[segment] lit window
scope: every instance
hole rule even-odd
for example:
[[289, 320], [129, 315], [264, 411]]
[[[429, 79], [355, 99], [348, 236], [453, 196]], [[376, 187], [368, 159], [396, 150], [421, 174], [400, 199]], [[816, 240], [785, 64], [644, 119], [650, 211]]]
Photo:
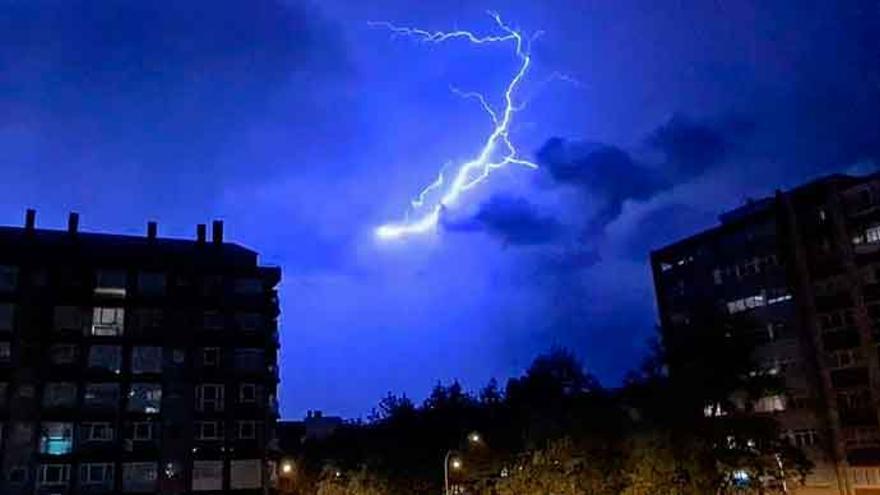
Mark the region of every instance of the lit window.
[[50, 348], [49, 353], [50, 363], [57, 365], [73, 364], [76, 360], [77, 354], [77, 347], [72, 344], [55, 344]]
[[93, 309], [92, 335], [99, 336], [115, 336], [122, 335], [124, 328], [124, 308], [117, 308], [97, 307]]
[[234, 460], [230, 461], [230, 488], [234, 490], [237, 489], [256, 489], [262, 486], [262, 478], [261, 461], [258, 459], [251, 459], [249, 460]]
[[94, 291], [96, 295], [108, 297], [125, 297], [126, 293], [126, 273], [122, 270], [99, 270], [96, 275], [96, 286]]
[[876, 226], [866, 229], [865, 234], [865, 239], [867, 243], [876, 243], [880, 242], [880, 226]]
[[722, 276], [722, 270], [717, 268], [713, 270], [713, 279], [715, 284], [718, 285], [722, 284], [723, 281]]
[[764, 413], [784, 411], [786, 409], [785, 404], [785, 398], [781, 395], [776, 395], [772, 396], [761, 397], [755, 404], [754, 408], [755, 412]]
[[255, 403], [257, 399], [257, 388], [255, 384], [246, 383], [239, 386], [239, 402], [244, 403]]
[[123, 464], [123, 491], [130, 492], [153, 492], [156, 488], [158, 476], [158, 466], [156, 462], [134, 462]]
[[101, 485], [107, 487], [112, 486], [114, 477], [113, 463], [85, 463], [80, 465], [79, 483], [82, 485]]
[[64, 486], [69, 483], [70, 475], [70, 465], [64, 464], [41, 464], [39, 467], [37, 481], [39, 486]]
[[223, 433], [223, 423], [216, 421], [200, 421], [196, 423], [196, 437], [200, 440], [222, 440], [224, 436]]
[[117, 374], [121, 371], [121, 347], [116, 345], [94, 345], [89, 348], [88, 363], [89, 368], [108, 371]]
[[223, 483], [223, 461], [194, 461], [192, 472], [192, 490], [196, 491], [221, 490]]
[[14, 266], [0, 265], [0, 291], [5, 292], [10, 292], [15, 290], [17, 286], [18, 268]]
[[166, 277], [164, 273], [153, 273], [143, 272], [138, 274], [138, 288], [141, 294], [153, 296], [160, 296], [165, 294], [166, 284]]
[[129, 393], [128, 411], [132, 412], [151, 413], [159, 413], [161, 405], [162, 389], [160, 384], [150, 383], [132, 383]]
[[75, 405], [76, 401], [76, 384], [68, 382], [58, 382], [54, 383], [47, 383], [44, 388], [43, 397], [43, 407], [49, 408], [54, 407], [71, 407]]
[[7, 303], [2, 303], [4, 304], [0, 304], [0, 331], [4, 331], [8, 332], [13, 330], [14, 318], [14, 313], [15, 305]]
[[160, 373], [162, 361], [162, 348], [157, 346], [137, 346], [132, 349], [131, 364], [131, 371], [136, 374], [145, 373]]
[[80, 332], [83, 328], [83, 313], [80, 308], [73, 306], [59, 306], [54, 308], [54, 329], [57, 331], [75, 331]]
[[812, 429], [802, 429], [798, 430], [792, 430], [787, 433], [787, 435], [792, 444], [798, 447], [802, 447], [815, 445], [819, 443], [819, 436], [816, 430]]
[[115, 383], [90, 383], [86, 385], [84, 396], [84, 406], [89, 408], [104, 409], [114, 409], [118, 406], [119, 400], [119, 384]]
[[203, 384], [196, 387], [196, 405], [199, 411], [223, 411], [224, 407], [224, 386], [221, 384]]
[[112, 423], [108, 422], [86, 422], [80, 424], [80, 433], [82, 441], [99, 442], [112, 441], [114, 437], [114, 433]]
[[73, 441], [73, 427], [72, 423], [49, 422], [42, 424], [40, 436], [40, 445], [39, 450], [41, 454], [54, 455], [66, 455], [72, 453]]
[[248, 420], [243, 421], [237, 421], [237, 428], [238, 430], [237, 435], [238, 439], [249, 440], [256, 439], [257, 427], [256, 421]]

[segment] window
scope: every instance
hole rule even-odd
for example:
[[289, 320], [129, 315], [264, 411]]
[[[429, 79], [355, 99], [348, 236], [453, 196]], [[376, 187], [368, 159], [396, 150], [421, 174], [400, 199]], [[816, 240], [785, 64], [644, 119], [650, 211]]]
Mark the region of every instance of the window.
[[202, 280], [201, 289], [203, 296], [214, 296], [218, 295], [222, 292], [223, 284], [223, 279], [219, 276], [214, 275], [212, 276], [207, 276]]
[[203, 328], [207, 330], [222, 330], [225, 326], [223, 315], [217, 311], [205, 311], [203, 314]]
[[160, 412], [162, 392], [161, 385], [153, 383], [132, 383], [129, 393], [128, 411], [133, 412], [152, 413], [156, 413]]
[[130, 429], [127, 436], [132, 440], [139, 441], [149, 441], [153, 440], [153, 423], [148, 421], [139, 421], [130, 423]]
[[17, 286], [18, 268], [14, 266], [0, 265], [0, 291], [5, 292], [11, 292], [15, 290]]
[[20, 466], [16, 466], [11, 469], [9, 473], [8, 478], [9, 483], [16, 485], [20, 485], [26, 483], [28, 478], [28, 472], [27, 468]]
[[38, 476], [37, 480], [39, 486], [63, 486], [68, 484], [70, 476], [70, 465], [64, 464], [40, 464], [38, 471]]
[[11, 352], [11, 342], [0, 342], [0, 363], [9, 363], [12, 357]]
[[124, 308], [95, 307], [93, 311], [92, 335], [99, 336], [117, 336], [123, 334], [124, 326]]
[[261, 280], [257, 278], [242, 278], [235, 280], [234, 291], [236, 294], [249, 295], [260, 294], [263, 290], [263, 285]]
[[237, 326], [240, 331], [258, 331], [262, 325], [262, 316], [257, 313], [237, 313], [235, 316]]
[[114, 477], [113, 463], [85, 463], [80, 465], [79, 481], [80, 485], [95, 485], [112, 486]]
[[7, 451], [19, 448], [32, 448], [32, 442], [34, 434], [34, 423], [14, 422], [12, 426], [6, 447]]
[[220, 348], [214, 347], [204, 348], [202, 351], [202, 365], [208, 367], [218, 366], [220, 363], [220, 357], [221, 353]]
[[223, 433], [223, 423], [216, 421], [200, 421], [196, 423], [196, 437], [200, 440], [222, 440], [224, 436]]
[[865, 238], [867, 243], [876, 243], [880, 242], [880, 226], [874, 226], [869, 228], [865, 232]]
[[125, 270], [99, 270], [96, 275], [96, 286], [94, 292], [97, 296], [116, 297], [123, 298], [126, 294], [127, 279]]
[[165, 295], [166, 285], [166, 277], [164, 273], [142, 272], [138, 274], [138, 288], [140, 293], [144, 295], [157, 296]]
[[224, 386], [221, 384], [203, 384], [197, 386], [196, 393], [197, 409], [200, 411], [223, 411], [224, 407]]
[[223, 483], [223, 461], [194, 461], [192, 473], [192, 490], [196, 491], [221, 490]]
[[[0, 408], [5, 408], [7, 405], [7, 392], [9, 387], [8, 383], [0, 382]], [[2, 435], [0, 435], [0, 438], [2, 438]]]
[[76, 345], [70, 344], [55, 344], [50, 348], [49, 353], [50, 362], [55, 365], [63, 365], [75, 363], [77, 358], [77, 349]]
[[237, 439], [250, 440], [256, 439], [257, 431], [257, 422], [250, 420], [243, 421], [237, 421]]
[[860, 349], [845, 349], [834, 352], [828, 353], [828, 367], [833, 369], [846, 368], [861, 365], [863, 361], [862, 354]]
[[131, 371], [136, 374], [145, 373], [160, 373], [162, 362], [162, 348], [155, 346], [137, 346], [132, 349], [131, 362]]
[[723, 280], [722, 275], [722, 270], [718, 268], [717, 268], [713, 270], [713, 280], [716, 285], [718, 285], [722, 284]]
[[114, 437], [113, 425], [109, 422], [86, 422], [80, 424], [80, 433], [82, 441], [95, 442], [99, 442], [112, 441]]
[[115, 383], [90, 383], [86, 385], [84, 395], [84, 406], [89, 408], [106, 409], [116, 409], [119, 402], [119, 384]]
[[248, 384], [240, 384], [239, 389], [239, 402], [244, 403], [255, 403], [257, 399], [257, 388], [255, 384], [246, 383]]
[[230, 488], [234, 490], [237, 489], [253, 489], [262, 487], [262, 478], [261, 461], [258, 459], [250, 459], [248, 460], [232, 460], [230, 463]]
[[250, 371], [261, 371], [265, 369], [264, 351], [262, 349], [254, 348], [238, 348], [240, 349], [235, 349], [233, 359], [235, 368], [239, 370]]
[[81, 441], [88, 442], [103, 442], [112, 441], [114, 438], [114, 431], [113, 424], [109, 422], [85, 422], [80, 424], [79, 428]]
[[40, 440], [39, 451], [41, 454], [54, 455], [66, 455], [72, 453], [73, 441], [73, 423], [49, 422], [42, 424], [40, 432]]
[[151, 492], [155, 490], [158, 477], [158, 468], [156, 462], [132, 462], [123, 464], [123, 491], [128, 492]]
[[792, 444], [798, 447], [802, 447], [815, 445], [819, 443], [819, 437], [818, 432], [814, 429], [801, 429], [797, 430], [790, 430], [786, 436], [788, 437]]
[[765, 305], [765, 298], [763, 293], [756, 295], [728, 302], [727, 303], [727, 309], [729, 314], [733, 314], [755, 308], [760, 307]]
[[73, 331], [80, 332], [83, 327], [83, 313], [80, 308], [72, 306], [59, 306], [54, 308], [54, 329], [57, 331]]
[[92, 369], [109, 371], [116, 374], [120, 373], [121, 367], [121, 347], [116, 345], [94, 345], [89, 348], [88, 363], [88, 367]]
[[22, 398], [32, 399], [35, 395], [35, 388], [33, 384], [27, 383], [19, 384], [16, 389], [16, 396]]
[[784, 396], [779, 395], [761, 397], [754, 405], [754, 412], [764, 413], [784, 411], [786, 409]]
[[7, 303], [2, 303], [4, 304], [0, 304], [0, 331], [4, 331], [8, 332], [13, 330], [14, 320], [14, 313], [15, 305]]
[[161, 328], [163, 326], [165, 314], [163, 310], [156, 308], [143, 308], [135, 311], [135, 322], [137, 329], [143, 333], [149, 333]]
[[54, 382], [45, 384], [43, 395], [42, 406], [48, 408], [57, 407], [73, 407], [76, 403], [76, 387], [75, 383], [67, 382]]

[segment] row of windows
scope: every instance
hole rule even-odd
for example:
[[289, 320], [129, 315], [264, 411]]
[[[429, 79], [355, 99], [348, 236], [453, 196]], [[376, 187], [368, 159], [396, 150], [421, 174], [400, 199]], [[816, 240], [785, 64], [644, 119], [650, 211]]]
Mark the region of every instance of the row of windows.
[[[160, 413], [162, 400], [162, 385], [155, 383], [132, 383], [128, 388], [126, 400], [126, 410], [130, 412], [151, 414]], [[82, 407], [93, 409], [115, 409], [119, 406], [120, 392], [120, 383], [89, 383], [84, 386]], [[70, 382], [49, 382], [44, 387], [42, 404], [44, 408], [73, 407], [77, 405], [77, 384]], [[197, 410], [211, 412], [225, 410], [226, 386], [222, 384], [200, 384], [195, 387], [195, 406]], [[257, 404], [262, 387], [252, 383], [243, 383], [238, 385], [238, 395], [237, 399], [239, 404]], [[34, 388], [31, 384], [18, 387], [16, 394], [21, 397], [34, 397]], [[5, 398], [8, 383], [0, 383], [0, 397]]]
[[764, 306], [776, 304], [792, 300], [792, 295], [788, 293], [786, 289], [771, 289], [767, 291], [762, 290], [759, 294], [757, 294], [725, 303], [729, 314], [733, 314]]
[[713, 270], [713, 280], [716, 285], [722, 284], [727, 279], [735, 277], [738, 280], [751, 275], [755, 275], [764, 271], [771, 267], [779, 266], [779, 262], [778, 257], [774, 254], [764, 256], [754, 257], [737, 264], [724, 267], [720, 267]]
[[[155, 491], [160, 475], [158, 462], [132, 462], [121, 464], [123, 492]], [[229, 460], [229, 469], [230, 489], [253, 489], [262, 487], [262, 463], [259, 459]], [[193, 462], [191, 482], [191, 489], [195, 491], [223, 490], [224, 461], [197, 461]], [[110, 487], [114, 486], [115, 465], [111, 463], [81, 463], [79, 467], [78, 485], [86, 487], [93, 486]], [[70, 485], [72, 464], [42, 464], [38, 467], [37, 484], [42, 487], [65, 487]], [[162, 467], [161, 475], [167, 479], [175, 479], [182, 476], [182, 468], [180, 462], [167, 462]], [[10, 480], [13, 484], [26, 482], [26, 470], [17, 467], [10, 475]]]
[[[161, 272], [138, 272], [134, 281], [130, 284], [127, 270], [97, 270], [94, 279], [94, 291], [96, 295], [115, 297], [125, 297], [132, 284], [139, 294], [153, 296], [160, 296], [166, 294], [169, 276]], [[243, 295], [253, 295], [263, 293], [264, 289], [263, 281], [258, 278], [247, 277], [233, 279], [232, 292]], [[11, 265], [0, 265], [0, 292], [11, 292], [19, 287], [19, 268]], [[201, 281], [201, 292], [206, 295], [217, 294], [223, 287], [223, 278], [219, 276], [206, 276]], [[86, 283], [80, 275], [76, 275], [71, 271], [67, 270], [60, 273], [60, 277], [66, 285], [82, 286]], [[38, 288], [48, 284], [48, 272], [44, 269], [38, 269], [32, 273], [30, 284]], [[179, 274], [174, 280], [177, 288], [187, 288], [193, 286], [193, 279]]]
[[[93, 307], [90, 311], [76, 306], [56, 306], [53, 313], [53, 328], [57, 331], [74, 331], [96, 336], [120, 336], [126, 331], [126, 310], [121, 307]], [[129, 326], [140, 331], [159, 330], [164, 325], [165, 313], [162, 309], [142, 308], [135, 310]], [[244, 331], [257, 331], [264, 327], [265, 321], [263, 314], [240, 312], [233, 315], [235, 328]], [[226, 317], [218, 311], [204, 311], [201, 320], [201, 328], [208, 330], [224, 330], [227, 326]], [[12, 331], [14, 327], [15, 305], [8, 303], [0, 303], [0, 331]]]
[[[45, 422], [41, 424], [39, 436], [39, 453], [47, 455], [67, 455], [72, 453], [74, 449], [74, 422]], [[79, 437], [80, 443], [111, 442], [116, 438], [113, 423], [107, 422], [84, 422], [79, 424]], [[220, 421], [196, 421], [194, 434], [195, 440], [225, 440], [224, 423]], [[237, 440], [255, 440], [258, 436], [259, 421], [251, 420], [241, 420], [235, 422], [235, 430], [231, 433]], [[135, 441], [149, 441], [155, 439], [152, 422], [135, 422], [130, 424], [126, 438]], [[14, 439], [19, 442], [27, 439], [21, 438]], [[17, 432], [21, 436], [27, 432]]]
[[[163, 368], [174, 369], [183, 366], [186, 360], [186, 353], [183, 349], [165, 348], [157, 346], [132, 346], [130, 353], [129, 370], [134, 374], [162, 373]], [[116, 374], [121, 373], [122, 367], [123, 347], [119, 345], [105, 344], [88, 345], [85, 364], [90, 369], [107, 371]], [[240, 371], [259, 372], [267, 370], [266, 354], [263, 348], [235, 348], [231, 350], [232, 364], [235, 369]], [[81, 347], [75, 344], [54, 344], [49, 349], [49, 363], [60, 366], [77, 364]], [[218, 367], [223, 363], [224, 349], [220, 347], [199, 348], [195, 356], [197, 366], [204, 367]], [[0, 343], [0, 359], [2, 359], [2, 343]]]

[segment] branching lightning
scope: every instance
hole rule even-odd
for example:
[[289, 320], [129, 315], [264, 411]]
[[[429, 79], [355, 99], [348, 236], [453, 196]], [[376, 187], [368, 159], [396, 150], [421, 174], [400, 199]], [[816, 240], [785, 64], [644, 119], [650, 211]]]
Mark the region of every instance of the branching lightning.
[[515, 103], [515, 96], [531, 64], [531, 56], [528, 49], [528, 44], [520, 32], [506, 25], [498, 14], [489, 12], [502, 34], [479, 36], [469, 31], [432, 32], [417, 28], [400, 27], [388, 22], [372, 22], [372, 26], [387, 28], [395, 35], [412, 37], [425, 42], [438, 43], [459, 39], [478, 45], [504, 43], [513, 43], [519, 66], [509, 81], [503, 93], [504, 109], [497, 112], [483, 95], [475, 92], [464, 92], [452, 87], [454, 93], [464, 98], [475, 99], [492, 120], [494, 127], [476, 156], [456, 166], [448, 178], [441, 169], [436, 180], [424, 188], [411, 203], [414, 218], [395, 223], [389, 223], [379, 226], [374, 232], [379, 239], [395, 239], [429, 232], [436, 228], [445, 209], [455, 205], [465, 193], [487, 179], [493, 171], [512, 165], [522, 166], [533, 169], [539, 167], [535, 163], [521, 157], [510, 138], [510, 130], [514, 115], [521, 107]]

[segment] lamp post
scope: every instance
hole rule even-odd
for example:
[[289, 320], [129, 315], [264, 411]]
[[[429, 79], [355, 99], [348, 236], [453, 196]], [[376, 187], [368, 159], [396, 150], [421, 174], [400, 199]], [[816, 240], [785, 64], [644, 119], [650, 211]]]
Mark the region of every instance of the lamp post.
[[[462, 465], [462, 461], [458, 458], [452, 458], [453, 450], [447, 450], [447, 451], [444, 457], [444, 495], [450, 495], [449, 490], [449, 473], [450, 463], [452, 468], [456, 470], [461, 469]], [[468, 444], [475, 445], [482, 443], [482, 438], [478, 432], [471, 432], [467, 437]]]

